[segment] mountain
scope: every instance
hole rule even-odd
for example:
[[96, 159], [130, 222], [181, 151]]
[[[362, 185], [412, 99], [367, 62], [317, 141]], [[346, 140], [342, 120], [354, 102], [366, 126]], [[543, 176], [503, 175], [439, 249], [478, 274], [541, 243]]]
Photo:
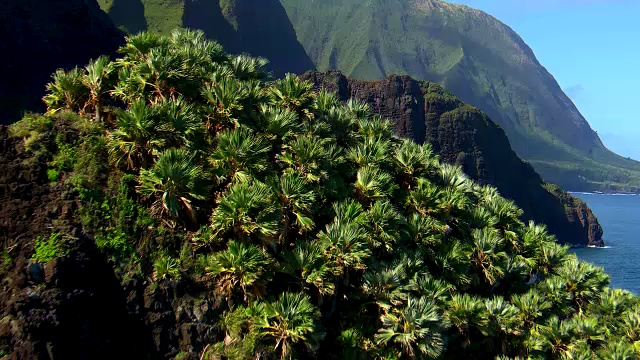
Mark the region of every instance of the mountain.
[[[129, 38], [118, 59], [93, 61], [86, 68], [58, 73], [46, 96], [48, 109], [44, 115], [30, 114], [10, 126], [0, 126], [0, 300], [0, 357], [15, 359], [429, 359], [567, 359], [638, 358], [640, 298], [623, 290], [609, 288], [610, 279], [602, 268], [581, 261], [541, 226], [520, 221], [521, 210], [492, 186], [475, 183], [459, 167], [441, 162], [430, 146], [394, 136], [393, 123], [372, 112], [369, 105], [357, 100], [345, 103], [332, 92], [318, 91], [295, 75], [269, 82], [261, 59], [226, 54], [200, 32], [182, 30], [165, 37], [143, 33]], [[439, 87], [421, 83], [430, 115], [443, 129], [424, 128], [437, 137], [451, 137], [449, 130], [462, 133], [454, 140], [482, 146], [483, 137], [470, 134], [485, 126], [496, 139], [506, 142], [504, 134], [479, 111], [462, 104]], [[390, 80], [413, 86], [419, 85], [407, 77]], [[367, 84], [352, 83], [351, 89], [366, 88]]]
[[554, 78], [539, 62], [530, 48], [512, 29], [486, 13], [466, 6], [453, 4], [438, 0], [331, 0], [327, 1], [281, 0], [301, 42], [319, 71], [338, 69], [348, 76], [366, 80], [378, 80], [392, 74], [407, 74], [417, 79], [440, 83], [463, 101], [479, 108], [504, 129], [516, 153], [523, 159], [531, 163], [544, 179], [572, 190], [634, 190], [640, 185], [640, 163], [618, 156], [607, 149], [572, 102], [564, 93]]
[[531, 49], [511, 28], [484, 12], [439, 0], [327, 0], [319, 1], [297, 0], [99, 0], [100, 5], [122, 29], [132, 33], [146, 29], [164, 34], [179, 26], [202, 29], [232, 52], [245, 52], [270, 58], [275, 76], [289, 72], [298, 73], [315, 68], [320, 71], [336, 69], [351, 77], [366, 80], [379, 80], [391, 74], [409, 75], [416, 79], [439, 83], [464, 101], [482, 110], [504, 129], [516, 153], [535, 168], [545, 180], [574, 191], [640, 191], [640, 163], [617, 155], [607, 149], [550, 73], [539, 63]]
[[522, 161], [513, 151], [503, 130], [478, 109], [463, 103], [438, 84], [414, 80], [407, 76], [390, 76], [380, 81], [365, 81], [349, 78], [338, 72], [332, 71], [327, 73], [311, 72], [304, 74], [302, 78], [313, 82], [316, 87], [336, 92], [342, 100], [354, 98], [367, 102], [375, 112], [394, 122], [396, 135], [410, 138], [416, 142], [430, 144], [442, 161], [459, 165], [470, 176], [480, 183], [495, 186], [504, 197], [514, 200], [524, 212], [524, 219], [547, 225], [550, 232], [556, 235], [560, 242], [577, 245], [602, 245], [602, 229], [593, 213], [584, 202], [561, 190], [556, 186], [545, 183], [530, 165]]
[[0, 75], [3, 79], [0, 83], [0, 124], [8, 124], [20, 119], [22, 111], [43, 111], [44, 106], [41, 100], [52, 73], [59, 68], [70, 68], [87, 63], [89, 59], [105, 54], [114, 54], [116, 50], [123, 42], [123, 33], [117, 30], [111, 21], [97, 5], [94, 0], [3, 0], [0, 4], [0, 34], [3, 40], [0, 44], [0, 53], [4, 55], [0, 61]]
[[174, 0], [170, 1], [160, 0], [98, 0], [99, 5], [121, 29], [131, 34], [146, 30], [166, 35], [176, 28], [183, 27], [203, 30], [208, 37], [221, 43], [228, 52], [235, 53], [246, 53], [267, 58], [270, 62], [269, 69], [278, 77], [288, 72], [299, 73], [312, 69], [314, 65], [297, 39], [295, 32], [284, 9], [278, 0]]

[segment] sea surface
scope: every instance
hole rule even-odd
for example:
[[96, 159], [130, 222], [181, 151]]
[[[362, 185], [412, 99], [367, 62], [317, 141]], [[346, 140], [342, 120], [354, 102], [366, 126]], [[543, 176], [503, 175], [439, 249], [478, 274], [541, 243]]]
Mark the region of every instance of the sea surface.
[[603, 267], [611, 276], [611, 286], [628, 290], [640, 296], [640, 195], [612, 195], [577, 193], [572, 194], [586, 201], [597, 217], [604, 231], [605, 248], [577, 248], [572, 250], [582, 259]]

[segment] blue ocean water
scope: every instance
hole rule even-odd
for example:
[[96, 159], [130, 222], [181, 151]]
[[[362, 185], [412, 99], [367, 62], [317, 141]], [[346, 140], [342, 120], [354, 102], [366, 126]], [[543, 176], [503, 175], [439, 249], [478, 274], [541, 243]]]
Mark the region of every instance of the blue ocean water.
[[604, 230], [605, 248], [580, 248], [572, 250], [582, 259], [603, 267], [611, 276], [611, 286], [628, 290], [640, 296], [640, 196], [634, 195], [611, 195], [575, 193], [572, 194], [586, 201], [597, 217]]

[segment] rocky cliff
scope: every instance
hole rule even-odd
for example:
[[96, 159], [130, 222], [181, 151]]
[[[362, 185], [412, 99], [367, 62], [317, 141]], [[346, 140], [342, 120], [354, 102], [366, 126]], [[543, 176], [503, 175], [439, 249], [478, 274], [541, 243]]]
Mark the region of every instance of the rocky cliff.
[[490, 15], [470, 7], [439, 0], [338, 0], [330, 1], [280, 0], [285, 9], [301, 43], [319, 71], [338, 70], [351, 77], [367, 80], [378, 80], [393, 74], [405, 74], [419, 80], [427, 80], [441, 84], [466, 103], [478, 107], [503, 128], [518, 156], [532, 164], [538, 173], [547, 181], [559, 184], [562, 188], [578, 191], [613, 189], [640, 189], [640, 163], [619, 156], [608, 150], [554, 78], [537, 59], [533, 51], [519, 35], [508, 26]]
[[[211, 325], [217, 322], [219, 315], [201, 287], [188, 282], [167, 281], [159, 283], [122, 272], [105, 253], [96, 247], [95, 234], [85, 232], [79, 218], [80, 198], [65, 183], [51, 183], [47, 177], [47, 167], [52, 158], [44, 152], [35, 155], [26, 151], [22, 139], [9, 138], [6, 126], [0, 126], [0, 204], [0, 341], [0, 359], [162, 359], [166, 358], [197, 359], [196, 355], [220, 333]], [[64, 255], [44, 264], [34, 263], [31, 259], [37, 239], [57, 232], [67, 234], [61, 241], [64, 245]], [[62, 121], [45, 134], [41, 142], [48, 147], [55, 148], [56, 134], [67, 138], [78, 135]], [[150, 259], [140, 259], [145, 265]]]
[[502, 195], [515, 201], [524, 211], [524, 219], [546, 224], [551, 232], [556, 235], [560, 242], [576, 245], [602, 245], [602, 229], [594, 215], [584, 202], [573, 197], [556, 186], [546, 184], [530, 165], [522, 161], [513, 151], [503, 130], [478, 109], [463, 103], [438, 84], [414, 80], [407, 76], [391, 76], [379, 81], [364, 81], [348, 78], [339, 72], [306, 72], [302, 77], [315, 83], [317, 87], [335, 91], [344, 100], [354, 97], [366, 101], [377, 112], [393, 121], [397, 135], [410, 138], [420, 143], [429, 142], [442, 160], [460, 165], [468, 175], [482, 183], [496, 186]]
[[105, 54], [113, 54], [122, 42], [124, 34], [117, 30], [109, 18], [100, 9], [94, 0], [3, 0], [0, 4], [0, 34], [3, 40], [0, 44], [0, 75], [3, 79], [0, 83], [0, 124], [6, 124], [17, 121], [23, 111], [43, 111], [44, 107], [41, 100], [51, 75], [57, 68], [70, 68], [87, 63], [89, 59]]

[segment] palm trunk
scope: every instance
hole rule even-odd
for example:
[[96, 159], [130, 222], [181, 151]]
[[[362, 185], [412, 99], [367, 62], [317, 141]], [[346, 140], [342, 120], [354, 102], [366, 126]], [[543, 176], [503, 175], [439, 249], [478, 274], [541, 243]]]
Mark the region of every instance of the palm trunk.
[[96, 122], [101, 122], [101, 121], [103, 106], [101, 99], [98, 99], [96, 106], [95, 116], [96, 120]]

